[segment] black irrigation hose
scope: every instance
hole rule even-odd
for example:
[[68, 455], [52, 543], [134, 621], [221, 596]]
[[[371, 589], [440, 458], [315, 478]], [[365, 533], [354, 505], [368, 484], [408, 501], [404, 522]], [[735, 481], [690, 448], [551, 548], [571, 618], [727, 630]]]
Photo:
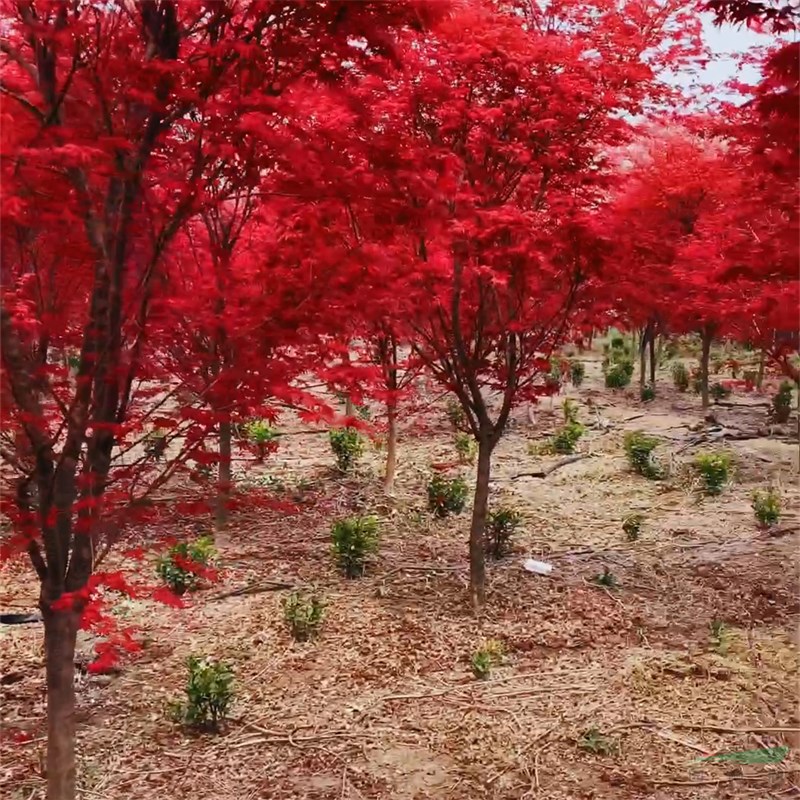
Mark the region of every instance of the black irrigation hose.
[[22, 614], [15, 613], [5, 614], [0, 614], [0, 624], [11, 625], [37, 623], [42, 621], [42, 615], [38, 612]]

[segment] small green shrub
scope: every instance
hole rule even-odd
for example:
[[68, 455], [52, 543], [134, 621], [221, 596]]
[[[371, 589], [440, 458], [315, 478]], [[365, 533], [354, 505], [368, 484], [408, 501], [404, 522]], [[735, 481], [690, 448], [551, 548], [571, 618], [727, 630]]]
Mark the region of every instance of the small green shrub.
[[458, 455], [459, 462], [463, 464], [473, 464], [477, 455], [478, 446], [473, 436], [466, 433], [457, 433], [455, 440], [455, 448]]
[[726, 624], [722, 621], [717, 619], [713, 619], [710, 624], [710, 641], [712, 649], [720, 655], [725, 655], [729, 649], [730, 641], [730, 630]]
[[623, 521], [622, 527], [627, 539], [630, 541], [635, 541], [639, 538], [642, 524], [644, 520], [643, 515], [634, 513], [627, 516]]
[[660, 443], [659, 439], [647, 435], [640, 431], [634, 431], [626, 434], [624, 438], [624, 448], [630, 466], [633, 472], [652, 480], [657, 480], [664, 477], [664, 470], [654, 461], [653, 452]]
[[446, 413], [449, 421], [456, 431], [466, 431], [467, 423], [466, 415], [460, 402], [457, 398], [450, 397], [447, 401], [446, 406]]
[[720, 382], [714, 382], [709, 388], [709, 394], [714, 402], [717, 403], [729, 397], [731, 393], [731, 389]]
[[233, 681], [234, 677], [232, 670], [227, 664], [193, 656], [188, 659], [188, 678], [185, 691], [186, 695], [185, 701], [178, 701], [171, 703], [173, 715], [180, 722], [189, 726], [215, 732], [219, 730], [220, 723], [226, 718], [227, 712], [234, 699]]
[[267, 420], [261, 419], [253, 419], [245, 423], [243, 430], [246, 439], [253, 444], [258, 445], [263, 444], [265, 445], [274, 441], [278, 438], [278, 433], [270, 424]]
[[176, 594], [180, 595], [197, 588], [200, 578], [200, 574], [216, 561], [217, 553], [212, 537], [203, 537], [193, 542], [179, 542], [172, 546], [168, 552], [159, 557], [156, 563], [156, 572], [159, 578]]
[[648, 383], [643, 386], [640, 391], [640, 398], [642, 402], [649, 402], [654, 400], [656, 396], [655, 387], [654, 389], [653, 385]]
[[467, 496], [467, 486], [464, 480], [459, 477], [448, 479], [436, 473], [431, 479], [427, 487], [428, 507], [437, 517], [445, 517], [451, 514], [458, 514], [463, 511]]
[[611, 338], [610, 342], [612, 350], [623, 350], [625, 347], [625, 342], [623, 337], [619, 335], [616, 335]]
[[699, 368], [692, 368], [690, 375], [691, 386], [693, 394], [701, 394], [702, 390], [702, 377], [701, 372]]
[[592, 578], [592, 582], [596, 584], [610, 589], [618, 587], [618, 582], [615, 575], [605, 566], [602, 574], [597, 574]]
[[486, 679], [490, 676], [491, 670], [502, 662], [504, 649], [501, 642], [494, 640], [489, 640], [476, 650], [471, 657], [471, 665], [473, 673], [477, 679]]
[[577, 406], [567, 398], [562, 405], [565, 424], [557, 430], [555, 434], [543, 443], [533, 445], [530, 452], [535, 455], [562, 454], [570, 454], [574, 452], [578, 441], [585, 432], [585, 428], [577, 419]]
[[561, 362], [556, 358], [552, 358], [549, 363], [549, 371], [544, 377], [544, 384], [553, 394], [557, 394], [561, 388], [563, 377], [561, 366]]
[[732, 462], [731, 456], [725, 453], [698, 454], [695, 460], [695, 466], [700, 476], [705, 494], [710, 495], [717, 495], [721, 493], [728, 480]]
[[338, 469], [344, 473], [349, 472], [363, 452], [363, 441], [357, 430], [353, 428], [342, 428], [329, 431], [329, 437], [331, 448], [336, 458]]
[[510, 554], [511, 548], [511, 540], [521, 521], [521, 516], [517, 511], [507, 508], [501, 508], [495, 511], [489, 511], [486, 522], [485, 531], [485, 544], [487, 553], [493, 558], [499, 560]]
[[764, 527], [769, 527], [776, 524], [780, 520], [781, 512], [781, 499], [779, 494], [771, 488], [765, 492], [757, 491], [753, 493], [752, 506], [756, 518], [759, 524]]
[[585, 432], [585, 428], [581, 423], [575, 422], [570, 422], [557, 431], [551, 439], [550, 444], [552, 451], [557, 454], [569, 454], [573, 453], [579, 440]]
[[324, 601], [316, 594], [311, 594], [295, 591], [283, 599], [282, 605], [285, 623], [294, 640], [302, 642], [307, 641], [316, 636], [323, 620], [325, 605]]
[[597, 727], [592, 727], [582, 733], [577, 742], [578, 747], [583, 750], [594, 754], [603, 756], [612, 755], [618, 751], [618, 743], [614, 740], [602, 734]]
[[578, 388], [582, 385], [585, 377], [585, 365], [582, 361], [572, 360], [570, 363], [570, 379], [573, 387]]
[[267, 453], [275, 449], [277, 445], [278, 433], [265, 419], [253, 419], [248, 421], [242, 426], [241, 431], [246, 441], [255, 448], [258, 460], [263, 461]]
[[689, 389], [690, 377], [689, 372], [685, 365], [681, 362], [674, 362], [671, 368], [671, 374], [674, 386], [679, 392], [685, 392]]
[[577, 404], [572, 401], [567, 397], [562, 404], [562, 411], [565, 423], [577, 422], [578, 418], [578, 409]]
[[624, 360], [610, 364], [605, 375], [605, 388], [620, 389], [627, 387], [630, 383], [633, 373], [633, 362], [630, 360]]
[[678, 356], [679, 352], [679, 344], [676, 340], [668, 339], [665, 343], [663, 351], [664, 358], [668, 361], [672, 360]]
[[367, 557], [378, 550], [378, 519], [373, 516], [362, 516], [337, 520], [332, 526], [331, 532], [334, 558], [338, 566], [348, 578], [355, 578], [364, 574]]
[[255, 489], [268, 489], [277, 494], [281, 494], [285, 492], [287, 488], [284, 482], [276, 476], [271, 474], [247, 474], [239, 485], [246, 490]]
[[786, 423], [789, 419], [791, 411], [793, 384], [788, 381], [783, 381], [780, 385], [778, 390], [772, 399], [772, 416], [775, 422], [781, 424]]

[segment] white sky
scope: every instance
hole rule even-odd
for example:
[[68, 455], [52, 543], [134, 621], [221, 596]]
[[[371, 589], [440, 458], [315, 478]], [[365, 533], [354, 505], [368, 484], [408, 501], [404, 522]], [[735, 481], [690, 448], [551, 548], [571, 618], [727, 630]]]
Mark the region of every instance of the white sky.
[[[775, 36], [771, 34], [759, 34], [742, 25], [725, 24], [721, 26], [714, 25], [712, 16], [707, 14], [704, 18], [704, 37], [714, 56], [714, 60], [699, 74], [692, 76], [677, 76], [675, 82], [679, 85], [688, 87], [694, 84], [712, 84], [719, 86], [732, 79], [737, 79], [743, 82], [753, 84], [760, 80], [760, 71], [756, 64], [740, 65], [739, 60], [741, 56], [763, 47], [767, 47], [775, 43]], [[714, 95], [733, 99], [729, 94], [718, 88]]]

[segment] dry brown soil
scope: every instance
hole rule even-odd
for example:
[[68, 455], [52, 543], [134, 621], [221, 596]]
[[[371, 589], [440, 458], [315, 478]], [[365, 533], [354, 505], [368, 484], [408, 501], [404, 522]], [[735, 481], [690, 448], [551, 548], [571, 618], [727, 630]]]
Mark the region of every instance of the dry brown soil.
[[[619, 798], [779, 798], [800, 797], [797, 620], [797, 445], [764, 438], [723, 444], [736, 457], [736, 478], [719, 498], [701, 497], [689, 463], [706, 445], [684, 447], [690, 428], [703, 419], [697, 398], [662, 388], [656, 401], [642, 406], [634, 391], [612, 394], [601, 388], [599, 363], [592, 361], [585, 388], [571, 392], [589, 429], [579, 448], [590, 456], [542, 478], [517, 477], [557, 458], [530, 456], [527, 448], [557, 425], [562, 397], [542, 402], [532, 422], [521, 409], [494, 457], [493, 502], [513, 505], [525, 515], [515, 557], [490, 565], [489, 606], [477, 620], [467, 604], [466, 539], [469, 514], [435, 522], [425, 510], [424, 491], [431, 464], [454, 460], [453, 436], [440, 406], [428, 412], [426, 429], [408, 425], [402, 434], [397, 498], [385, 499], [380, 490], [381, 451], [371, 446], [354, 477], [336, 477], [325, 434], [290, 435], [260, 470], [283, 480], [296, 514], [273, 508], [238, 512], [223, 550], [223, 583], [198, 592], [184, 611], [141, 601], [117, 601], [116, 612], [138, 629], [144, 651], [124, 662], [119, 676], [78, 676], [81, 798], [413, 800]], [[40, 626], [1, 627], [3, 734], [0, 794], [14, 800], [43, 799], [44, 693]], [[180, 694], [190, 653], [228, 660], [236, 672], [237, 699], [230, 724], [222, 735], [189, 735], [168, 719], [165, 704]], [[313, 643], [295, 644], [284, 628], [278, 591], [216, 599], [221, 592], [272, 578], [319, 586], [330, 603], [321, 636]], [[332, 519], [362, 509], [381, 516], [382, 549], [363, 580], [344, 580], [330, 562], [329, 530]], [[639, 428], [665, 438], [660, 457], [671, 464], [672, 478], [658, 483], [630, 474], [621, 445], [625, 431]], [[782, 490], [786, 512], [779, 537], [757, 529], [750, 506], [751, 491], [771, 483]], [[4, 608], [35, 602], [35, 582], [24, 563], [3, 565], [0, 601]], [[783, 763], [747, 765], [702, 761], [704, 755], [777, 746], [792, 747]], [[469, 656], [488, 638], [503, 642], [505, 659], [484, 682], [472, 677]], [[716, 410], [721, 424], [735, 426], [760, 424], [766, 412], [757, 399], [733, 398], [740, 406]], [[627, 542], [620, 523], [632, 511], [646, 515], [641, 539]], [[550, 578], [528, 574], [520, 565], [530, 555], [555, 565]], [[611, 591], [590, 581], [607, 566], [620, 586]], [[592, 728], [610, 753], [593, 753], [581, 746]], [[724, 623], [721, 642], [711, 641], [713, 620]], [[149, 563], [118, 562], [149, 575]], [[474, 468], [455, 467], [470, 477]]]

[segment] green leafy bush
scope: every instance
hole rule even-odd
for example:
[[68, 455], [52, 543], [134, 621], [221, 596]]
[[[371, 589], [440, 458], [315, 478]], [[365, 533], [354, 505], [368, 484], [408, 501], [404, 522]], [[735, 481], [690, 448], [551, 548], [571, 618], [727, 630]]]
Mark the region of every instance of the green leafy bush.
[[776, 524], [780, 520], [781, 514], [781, 499], [779, 493], [772, 489], [770, 489], [765, 492], [758, 491], [754, 492], [752, 500], [752, 506], [756, 518], [760, 525], [764, 527], [769, 527]]
[[477, 679], [486, 679], [490, 676], [491, 670], [502, 662], [504, 650], [502, 643], [495, 640], [489, 640], [475, 651], [471, 657], [471, 665], [473, 673]]
[[618, 751], [618, 742], [602, 734], [597, 727], [592, 727], [582, 733], [577, 742], [578, 748], [596, 755], [612, 755]]
[[620, 335], [616, 335], [611, 338], [610, 342], [612, 350], [625, 350], [625, 343], [624, 338]]
[[671, 374], [674, 386], [679, 392], [685, 392], [689, 389], [690, 377], [689, 372], [686, 366], [681, 362], [674, 362], [671, 368]]
[[608, 367], [605, 374], [605, 384], [606, 388], [619, 389], [627, 387], [630, 383], [633, 373], [633, 363], [630, 359], [611, 363]]
[[242, 435], [246, 442], [255, 448], [258, 460], [262, 461], [265, 457], [267, 453], [276, 449], [279, 434], [270, 424], [266, 419], [251, 419], [244, 423], [240, 429]]
[[570, 454], [574, 452], [578, 441], [585, 432], [585, 428], [577, 419], [577, 406], [567, 398], [562, 406], [565, 424], [558, 429], [555, 434], [540, 446], [533, 448], [540, 455], [551, 454]]
[[772, 416], [775, 422], [781, 424], [786, 423], [789, 419], [791, 411], [793, 384], [788, 381], [783, 381], [780, 385], [778, 390], [772, 399]]
[[485, 544], [487, 553], [492, 557], [499, 560], [510, 554], [511, 548], [511, 540], [521, 521], [521, 515], [517, 511], [507, 508], [501, 508], [495, 511], [488, 511], [485, 529]]
[[570, 422], [557, 431], [551, 439], [550, 444], [553, 452], [559, 454], [569, 454], [573, 453], [579, 440], [585, 432], [585, 428], [580, 422]]
[[428, 503], [429, 509], [438, 517], [445, 517], [451, 514], [458, 514], [463, 511], [467, 496], [467, 486], [464, 480], [459, 477], [448, 479], [436, 473], [432, 478], [427, 486]]
[[585, 376], [585, 365], [582, 361], [572, 360], [570, 363], [570, 379], [572, 384], [575, 388], [579, 388], [583, 383]]
[[578, 405], [572, 401], [567, 397], [562, 404], [562, 411], [565, 423], [573, 422], [577, 422], [578, 418]]
[[159, 578], [175, 593], [179, 595], [197, 588], [202, 573], [213, 564], [217, 556], [217, 552], [211, 537], [203, 537], [193, 542], [179, 542], [172, 546], [168, 552], [159, 557], [156, 563], [156, 572]]
[[695, 466], [700, 476], [704, 492], [708, 495], [719, 495], [728, 481], [732, 460], [731, 456], [725, 453], [698, 454], [695, 460]]
[[677, 357], [679, 353], [679, 344], [676, 340], [668, 339], [665, 343], [663, 351], [664, 358], [669, 361]]
[[615, 575], [605, 566], [603, 573], [595, 575], [592, 579], [592, 582], [598, 585], [608, 588], [615, 588], [619, 585]]
[[344, 473], [349, 472], [363, 452], [363, 441], [357, 430], [349, 428], [334, 429], [329, 432], [329, 437], [331, 448], [336, 458], [338, 469]]
[[710, 643], [713, 650], [723, 656], [727, 654], [730, 645], [731, 633], [730, 629], [722, 620], [716, 619], [712, 619], [710, 623]]
[[378, 548], [378, 519], [373, 516], [363, 516], [336, 520], [331, 529], [334, 558], [338, 566], [348, 578], [363, 576], [368, 556], [376, 552]]
[[641, 388], [640, 394], [640, 398], [642, 402], [649, 402], [654, 400], [656, 396], [655, 389], [653, 385], [648, 383]]
[[258, 445], [271, 443], [277, 439], [279, 434], [270, 424], [266, 419], [253, 419], [246, 422], [243, 428], [243, 432], [246, 439], [253, 444]]
[[455, 447], [460, 463], [465, 464], [474, 464], [477, 453], [478, 446], [473, 436], [466, 433], [457, 433], [455, 440]]
[[714, 382], [709, 388], [709, 393], [714, 402], [717, 403], [730, 396], [731, 392], [730, 388], [719, 382]]
[[315, 593], [311, 594], [295, 591], [283, 599], [282, 604], [285, 624], [295, 641], [307, 641], [316, 636], [323, 620], [325, 605], [324, 601]]
[[446, 413], [449, 421], [456, 431], [466, 431], [467, 423], [466, 415], [460, 402], [457, 398], [450, 397], [447, 401], [446, 406]]
[[664, 477], [664, 471], [654, 459], [653, 452], [660, 443], [659, 439], [647, 435], [641, 431], [634, 431], [626, 434], [624, 438], [624, 449], [632, 471], [649, 479], [656, 480]]
[[627, 539], [630, 541], [634, 541], [638, 540], [641, 531], [641, 527], [644, 520], [643, 515], [634, 513], [626, 517], [623, 521], [622, 527]]
[[188, 678], [185, 691], [187, 699], [172, 703], [173, 714], [176, 719], [189, 726], [215, 732], [219, 730], [220, 723], [224, 721], [234, 698], [233, 682], [234, 678], [233, 672], [227, 664], [193, 656], [188, 659]]

